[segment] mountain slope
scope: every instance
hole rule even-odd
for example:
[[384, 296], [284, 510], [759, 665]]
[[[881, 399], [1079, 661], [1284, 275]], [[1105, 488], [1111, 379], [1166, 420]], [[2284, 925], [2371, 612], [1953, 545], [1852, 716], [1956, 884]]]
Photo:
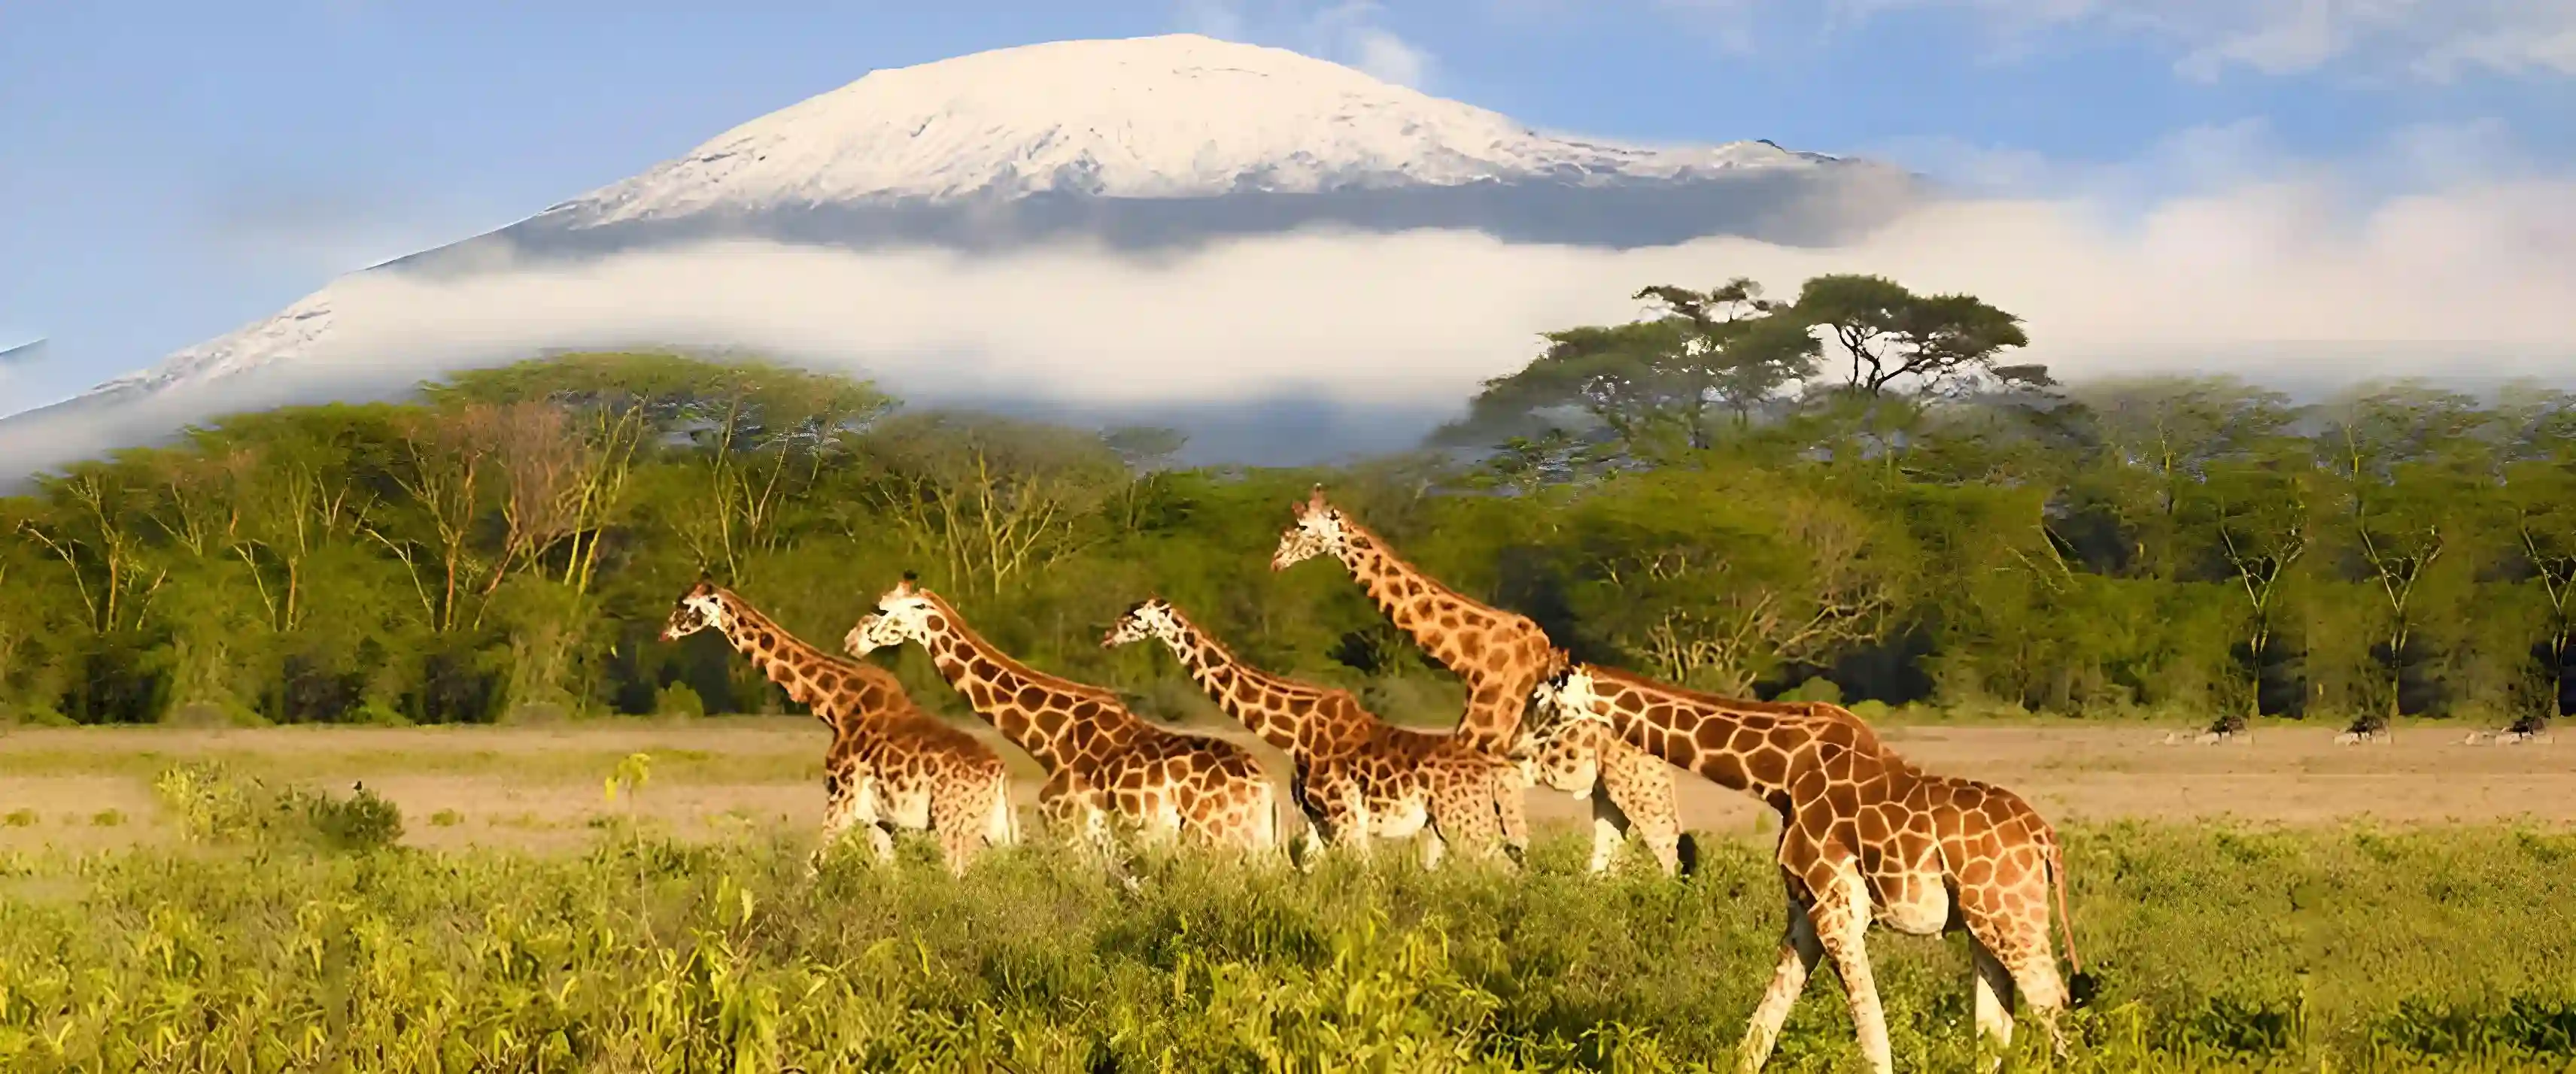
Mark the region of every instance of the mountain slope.
[[[1787, 150], [1763, 140], [1665, 149], [1546, 134], [1484, 109], [1427, 95], [1292, 52], [1185, 34], [1135, 39], [1051, 42], [882, 71], [728, 130], [681, 156], [492, 232], [346, 276], [276, 315], [109, 382], [56, 409], [82, 410], [148, 396], [195, 396], [211, 384], [264, 368], [382, 380], [389, 389], [436, 371], [424, 364], [512, 360], [542, 345], [509, 337], [507, 329], [360, 300], [365, 284], [390, 279], [487, 282], [539, 265], [580, 270], [644, 251], [686, 257], [692, 243], [740, 241], [867, 251], [910, 246], [991, 255], [1067, 241], [1150, 255], [1229, 239], [1325, 228], [1389, 233], [1436, 229], [1476, 232], [1509, 242], [1626, 249], [1728, 234], [1798, 244], [1829, 243], [1900, 213], [1918, 192], [1911, 176], [1869, 163]], [[960, 296], [959, 318], [975, 317], [971, 297]], [[472, 338], [433, 347], [440, 332]], [[714, 321], [741, 313], [709, 308]]]

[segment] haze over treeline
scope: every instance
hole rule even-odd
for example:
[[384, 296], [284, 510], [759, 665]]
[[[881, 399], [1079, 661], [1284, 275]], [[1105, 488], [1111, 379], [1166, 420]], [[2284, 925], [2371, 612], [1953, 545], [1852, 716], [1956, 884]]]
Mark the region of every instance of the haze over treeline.
[[[1522, 371], [1490, 381], [1424, 450], [1331, 469], [1177, 468], [1183, 436], [1152, 426], [1089, 430], [971, 412], [906, 408], [866, 382], [764, 362], [605, 352], [457, 374], [402, 403], [284, 408], [228, 418], [164, 446], [67, 467], [0, 511], [0, 713], [25, 721], [480, 722], [569, 714], [780, 710], [794, 706], [709, 640], [653, 641], [672, 598], [704, 571], [826, 648], [906, 569], [954, 598], [994, 640], [1047, 668], [1132, 689], [1167, 719], [1198, 712], [1195, 694], [1153, 653], [1101, 651], [1098, 630], [1134, 599], [1165, 595], [1266, 667], [1356, 687], [1390, 717], [1454, 720], [1456, 692], [1327, 564], [1271, 575], [1265, 563], [1292, 501], [1317, 482], [1424, 567], [1472, 594], [1530, 613], [1579, 654], [1716, 691], [2096, 715], [2152, 709], [2228, 724], [2258, 712], [2370, 728], [2401, 714], [2533, 728], [2564, 706], [2576, 576], [2576, 394], [2518, 386], [2485, 398], [2404, 382], [2306, 405], [2234, 379], [2169, 377], [2065, 386], [2017, 354], [2028, 341], [2017, 317], [1969, 295], [1920, 295], [1879, 276], [1829, 275], [1770, 299], [1747, 281], [1639, 290], [1655, 311], [1632, 323], [1566, 327]], [[926, 703], [949, 704], [908, 662]]]

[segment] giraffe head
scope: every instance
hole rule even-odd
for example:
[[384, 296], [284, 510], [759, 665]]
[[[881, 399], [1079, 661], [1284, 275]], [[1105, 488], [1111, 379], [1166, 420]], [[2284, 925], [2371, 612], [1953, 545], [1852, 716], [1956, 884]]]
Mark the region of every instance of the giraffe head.
[[1160, 598], [1151, 598], [1134, 604], [1103, 637], [1102, 647], [1119, 647], [1150, 638], [1159, 639], [1176, 648], [1183, 644], [1184, 629], [1181, 617], [1173, 606]]
[[876, 649], [896, 646], [909, 642], [927, 643], [931, 636], [945, 626], [929, 592], [917, 586], [913, 575], [909, 573], [879, 599], [876, 612], [862, 618], [845, 636], [844, 647], [851, 656], [864, 656]]
[[1517, 765], [1524, 784], [1549, 787], [1579, 796], [1591, 793], [1599, 776], [1599, 755], [1609, 731], [1608, 724], [1591, 718], [1559, 721], [1542, 729], [1524, 733], [1509, 752], [1508, 759]]
[[1614, 732], [1588, 669], [1556, 652], [1554, 671], [1534, 688], [1531, 711], [1509, 755], [1520, 768], [1525, 781], [1577, 794], [1589, 793], [1598, 777], [1598, 760], [1603, 744]]
[[708, 580], [702, 578], [678, 598], [659, 640], [671, 642], [709, 627], [724, 629], [729, 622], [730, 610], [723, 591]]
[[1343, 512], [1326, 502], [1321, 485], [1313, 487], [1309, 500], [1295, 506], [1295, 522], [1284, 531], [1271, 562], [1272, 570], [1278, 571], [1319, 555], [1339, 555], [1348, 547], [1349, 533]]

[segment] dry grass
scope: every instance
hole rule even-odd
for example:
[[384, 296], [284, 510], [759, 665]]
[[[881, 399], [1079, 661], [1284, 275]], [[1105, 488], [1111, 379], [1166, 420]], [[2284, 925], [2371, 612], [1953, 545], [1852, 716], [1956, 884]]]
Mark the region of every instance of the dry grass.
[[[359, 782], [402, 807], [413, 845], [568, 849], [586, 844], [592, 826], [629, 807], [604, 801], [599, 780], [630, 752], [652, 754], [651, 782], [632, 806], [640, 816], [681, 836], [712, 835], [749, 826], [812, 824], [821, 811], [822, 730], [802, 718], [731, 717], [689, 722], [603, 722], [532, 728], [21, 729], [0, 733], [0, 817], [19, 813], [19, 822], [0, 826], [0, 849], [101, 849], [169, 838], [149, 785], [155, 773], [182, 761], [212, 760], [274, 782], [340, 790]], [[1922, 766], [2011, 786], [2061, 823], [2218, 820], [2308, 826], [2363, 820], [2397, 826], [2521, 822], [2549, 825], [2576, 823], [2576, 761], [2557, 746], [2461, 746], [2455, 733], [2425, 729], [2401, 733], [2395, 745], [2335, 747], [2327, 730], [2267, 728], [2246, 742], [2215, 746], [2163, 744], [2164, 729], [2135, 724], [2071, 725], [1899, 725], [1882, 728], [1891, 743]], [[1687, 777], [1680, 781], [1685, 825], [1714, 834], [1751, 834], [1768, 821], [1751, 801]], [[1533, 792], [1529, 808], [1541, 825], [1578, 823], [1582, 807], [1562, 794]], [[1041, 775], [1025, 756], [1003, 745], [1026, 801]], [[1286, 772], [1282, 757], [1253, 743], [1274, 774]], [[103, 826], [97, 817], [112, 809], [127, 822]]]

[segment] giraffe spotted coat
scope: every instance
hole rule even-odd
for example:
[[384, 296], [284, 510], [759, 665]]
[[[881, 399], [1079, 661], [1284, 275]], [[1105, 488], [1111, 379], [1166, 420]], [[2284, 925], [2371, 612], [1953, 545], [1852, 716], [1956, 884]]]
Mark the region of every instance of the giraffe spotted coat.
[[1248, 749], [1234, 742], [1160, 727], [1135, 716], [1113, 692], [1038, 672], [997, 649], [970, 628], [947, 600], [907, 578], [880, 598], [877, 612], [862, 619], [845, 637], [845, 648], [855, 655], [908, 642], [922, 644], [942, 676], [996, 729], [1039, 762], [1050, 773], [1038, 792], [1041, 812], [1050, 822], [1071, 826], [1104, 848], [1115, 824], [1138, 826], [1150, 840], [1185, 834], [1251, 852], [1276, 847], [1275, 791]]
[[[1471, 748], [1507, 760], [1518, 742], [1524, 712], [1540, 679], [1553, 668], [1556, 650], [1543, 630], [1532, 619], [1474, 601], [1399, 558], [1383, 539], [1327, 501], [1319, 485], [1307, 500], [1294, 506], [1294, 521], [1283, 533], [1270, 564], [1275, 572], [1322, 555], [1341, 561], [1391, 623], [1406, 632], [1431, 658], [1460, 678], [1470, 693], [1456, 734]], [[1600, 776], [1612, 802], [1632, 805], [1596, 813], [1596, 821], [1621, 837], [1680, 830], [1669, 772], [1660, 764], [1639, 763], [1632, 747], [1613, 739], [1604, 740]], [[1655, 848], [1656, 861], [1668, 875], [1677, 869], [1678, 856]], [[1611, 858], [1595, 850], [1592, 871], [1607, 869]]]
[[1429, 830], [1420, 843], [1425, 866], [1436, 866], [1449, 844], [1483, 860], [1502, 854], [1517, 863], [1528, 844], [1518, 781], [1510, 765], [1479, 752], [1450, 735], [1391, 726], [1362, 707], [1350, 692], [1298, 682], [1248, 666], [1167, 602], [1152, 598], [1132, 606], [1102, 639], [1107, 648], [1154, 638], [1164, 642], [1208, 696], [1262, 739], [1289, 756], [1295, 768], [1291, 796], [1310, 821], [1309, 833], [1365, 856], [1373, 839], [1410, 839]]
[[1017, 826], [1002, 759], [984, 742], [921, 711], [886, 669], [832, 655], [794, 637], [733, 592], [701, 580], [678, 599], [660, 637], [667, 643], [713, 627], [764, 675], [833, 731], [825, 762], [827, 803], [817, 864], [852, 829], [863, 832], [878, 860], [890, 860], [895, 829], [928, 830], [936, 838], [948, 869], [961, 874], [982, 848], [1016, 842]]
[[1776, 859], [1787, 894], [1789, 920], [1779, 964], [1741, 1045], [1744, 1065], [1757, 1070], [1769, 1055], [1786, 1016], [1817, 962], [1829, 957], [1843, 981], [1864, 1058], [1880, 1073], [1892, 1070], [1891, 1049], [1864, 937], [1872, 923], [1917, 936], [1962, 929], [1971, 936], [1975, 1023], [1980, 1032], [2008, 1045], [2016, 991], [2062, 1049], [2055, 1015], [2068, 1000], [2053, 954], [2049, 926], [2052, 887], [2071, 962], [2075, 964], [2060, 845], [2052, 827], [2018, 795], [1992, 784], [1926, 773], [1900, 757], [1849, 711], [1824, 702], [1766, 703], [1699, 693], [1613, 669], [1578, 663], [1559, 655], [1560, 668], [1540, 685], [1531, 733], [1545, 736], [1561, 721], [1597, 721], [1625, 742], [1772, 807], [1783, 823]]

